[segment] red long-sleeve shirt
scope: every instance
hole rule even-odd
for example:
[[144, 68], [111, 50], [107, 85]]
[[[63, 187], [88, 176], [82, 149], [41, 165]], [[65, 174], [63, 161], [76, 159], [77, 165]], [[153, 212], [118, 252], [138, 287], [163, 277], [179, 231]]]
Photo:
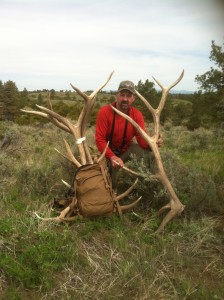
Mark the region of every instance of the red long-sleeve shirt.
[[[106, 105], [101, 108], [98, 113], [96, 124], [95, 139], [98, 150], [102, 153], [106, 147], [107, 143], [110, 138], [114, 116], [114, 112], [110, 105]], [[118, 149], [122, 146], [126, 120], [121, 116], [115, 113], [115, 117], [114, 128], [112, 139], [106, 153], [106, 157], [110, 158], [115, 155], [112, 149]], [[134, 136], [139, 144], [143, 149], [148, 149], [149, 147], [145, 140], [141, 137], [137, 130], [133, 126], [133, 125], [128, 122], [126, 132], [124, 139], [124, 143], [122, 148], [122, 152], [126, 151], [133, 141]], [[131, 106], [130, 108], [129, 115], [143, 130], [145, 130], [145, 126], [143, 117], [141, 112], [135, 108]], [[113, 106], [116, 103], [112, 103]]]

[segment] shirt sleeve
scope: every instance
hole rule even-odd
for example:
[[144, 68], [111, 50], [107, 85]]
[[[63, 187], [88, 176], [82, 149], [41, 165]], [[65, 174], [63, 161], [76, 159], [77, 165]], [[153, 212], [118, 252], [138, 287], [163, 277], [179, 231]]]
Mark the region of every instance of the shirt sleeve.
[[[102, 153], [106, 147], [107, 145], [107, 139], [108, 141], [107, 134], [110, 120], [109, 115], [109, 109], [108, 107], [104, 107], [99, 110], [96, 121], [95, 137], [95, 141], [99, 152]], [[108, 148], [105, 155], [108, 158], [110, 158], [115, 155], [112, 150], [108, 147]]]

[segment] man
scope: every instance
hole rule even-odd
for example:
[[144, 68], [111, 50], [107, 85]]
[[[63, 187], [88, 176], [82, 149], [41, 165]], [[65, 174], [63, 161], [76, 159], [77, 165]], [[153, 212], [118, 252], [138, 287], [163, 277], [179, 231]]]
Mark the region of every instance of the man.
[[[130, 156], [131, 153], [141, 157], [147, 152], [150, 151], [148, 143], [142, 138], [137, 130], [127, 121], [121, 116], [114, 112], [110, 105], [107, 105], [99, 110], [96, 122], [96, 126], [95, 139], [98, 150], [102, 153], [107, 145], [108, 140], [109, 142], [109, 146], [106, 152], [106, 156], [111, 163], [112, 171], [112, 177], [113, 187], [116, 187], [116, 170], [123, 166]], [[116, 96], [116, 102], [112, 103], [111, 105], [116, 107], [120, 111], [128, 115], [144, 130], [145, 130], [144, 118], [141, 112], [132, 106], [135, 99], [135, 90], [133, 82], [127, 80], [120, 83]], [[162, 138], [160, 137], [158, 141], [158, 146], [162, 146]], [[132, 142], [134, 137], [136, 138], [137, 144]]]

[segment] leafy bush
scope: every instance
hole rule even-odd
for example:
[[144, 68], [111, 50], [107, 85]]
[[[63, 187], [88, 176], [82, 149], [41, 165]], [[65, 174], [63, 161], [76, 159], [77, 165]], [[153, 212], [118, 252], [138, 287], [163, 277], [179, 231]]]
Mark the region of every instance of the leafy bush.
[[[224, 213], [224, 209], [222, 203], [223, 199], [224, 163], [222, 152], [219, 153], [219, 147], [223, 147], [224, 143], [224, 136], [223, 131], [218, 133], [214, 137], [214, 133], [210, 130], [200, 128], [191, 132], [183, 127], [172, 127], [167, 131], [163, 130], [163, 135], [165, 140], [164, 145], [161, 149], [161, 153], [163, 160], [165, 169], [174, 189], [182, 203], [186, 205], [185, 212], [189, 214], [204, 213], [211, 213], [220, 214]], [[133, 157], [128, 164], [131, 169], [136, 170], [145, 175], [145, 178], [140, 180], [137, 187], [137, 193], [143, 197], [142, 206], [146, 209], [152, 206], [157, 209], [166, 203], [169, 199], [166, 191], [160, 183], [149, 179], [150, 172], [146, 161]], [[125, 188], [133, 182], [133, 177], [130, 181], [130, 175], [123, 172], [120, 176], [120, 181], [125, 183]]]

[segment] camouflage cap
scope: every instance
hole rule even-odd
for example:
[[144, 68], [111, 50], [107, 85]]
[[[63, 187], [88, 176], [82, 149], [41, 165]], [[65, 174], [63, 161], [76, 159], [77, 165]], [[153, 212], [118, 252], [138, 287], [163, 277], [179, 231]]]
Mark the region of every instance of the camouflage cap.
[[120, 84], [117, 92], [119, 92], [123, 90], [127, 90], [134, 94], [135, 94], [135, 90], [134, 83], [132, 81], [126, 80], [124, 82], [123, 80]]

